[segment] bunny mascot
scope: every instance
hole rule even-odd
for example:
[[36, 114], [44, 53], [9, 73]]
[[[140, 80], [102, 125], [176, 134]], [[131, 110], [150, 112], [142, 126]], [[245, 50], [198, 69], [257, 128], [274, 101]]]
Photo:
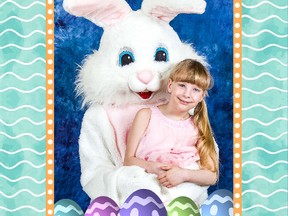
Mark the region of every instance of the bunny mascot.
[[83, 97], [83, 103], [89, 107], [84, 116], [80, 135], [79, 144], [81, 171], [81, 182], [83, 189], [92, 200], [99, 196], [107, 196], [122, 204], [129, 195], [135, 191], [143, 188], [151, 190], [159, 196], [165, 204], [180, 195], [189, 197], [200, 204], [204, 202], [207, 197], [207, 187], [203, 187], [189, 183], [189, 187], [185, 190], [187, 194], [160, 186], [155, 175], [146, 173], [144, 169], [136, 166], [123, 166], [127, 133], [136, 113], [140, 108], [165, 102], [167, 96], [165, 80], [171, 67], [185, 58], [193, 58], [207, 65], [204, 58], [198, 55], [191, 46], [182, 42], [169, 24], [179, 13], [196, 13], [200, 14], [205, 11], [206, 3], [202, 0], [144, 0], [140, 10], [134, 12], [124, 0], [65, 0], [63, 4], [65, 10], [73, 15], [85, 17], [104, 29], [100, 44], [99, 50], [87, 57], [79, 72], [77, 83], [77, 90]]

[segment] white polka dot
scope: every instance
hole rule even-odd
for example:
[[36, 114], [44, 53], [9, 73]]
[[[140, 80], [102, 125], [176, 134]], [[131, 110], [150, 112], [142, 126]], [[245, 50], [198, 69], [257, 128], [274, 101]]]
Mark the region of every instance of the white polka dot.
[[159, 216], [159, 214], [157, 210], [153, 210], [152, 212], [152, 216]]
[[229, 208], [229, 216], [233, 216], [233, 208]]
[[172, 216], [178, 216], [178, 212], [174, 211], [172, 214]]
[[239, 113], [235, 113], [235, 118], [240, 118], [240, 114]]
[[53, 160], [49, 159], [51, 160], [48, 160], [48, 164], [50, 165], [53, 164]]
[[219, 208], [215, 205], [213, 205], [210, 209], [210, 214], [213, 216], [217, 215], [218, 209]]
[[235, 73], [235, 78], [240, 78], [240, 73]]
[[235, 66], [236, 68], [240, 68], [240, 64], [238, 63], [236, 63]]
[[133, 208], [130, 214], [130, 216], [139, 216], [139, 213], [138, 209], [134, 208]]
[[240, 134], [238, 133], [236, 133], [235, 136], [235, 138], [240, 138]]
[[235, 46], [235, 48], [240, 48], [240, 43], [236, 43]]

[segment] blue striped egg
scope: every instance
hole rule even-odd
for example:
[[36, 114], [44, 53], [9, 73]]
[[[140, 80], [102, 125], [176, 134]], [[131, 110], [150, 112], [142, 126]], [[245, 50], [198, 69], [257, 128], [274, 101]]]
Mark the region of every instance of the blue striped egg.
[[91, 202], [87, 209], [85, 213], [85, 216], [117, 216], [120, 208], [119, 207], [116, 203], [115, 201], [110, 198], [105, 196], [100, 196], [102, 197], [98, 197]]
[[70, 199], [62, 199], [58, 201], [54, 204], [54, 215], [57, 216], [84, 216], [84, 213], [80, 206], [77, 203]]
[[214, 192], [210, 195], [209, 195], [207, 199], [201, 206], [201, 215], [204, 216], [233, 216], [233, 196], [231, 192], [227, 190], [223, 189], [221, 189]]
[[119, 212], [119, 216], [167, 216], [167, 212], [165, 207], [163, 203], [159, 197], [153, 192], [149, 190], [145, 189], [140, 189], [131, 194], [126, 200], [122, 206], [122, 207]]

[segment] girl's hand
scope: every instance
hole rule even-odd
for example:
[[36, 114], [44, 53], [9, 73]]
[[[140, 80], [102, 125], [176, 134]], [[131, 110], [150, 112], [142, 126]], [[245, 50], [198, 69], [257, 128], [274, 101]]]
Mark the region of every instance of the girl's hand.
[[158, 174], [158, 180], [160, 184], [168, 188], [170, 188], [178, 185], [184, 182], [185, 182], [185, 177], [184, 173], [185, 171], [184, 169], [174, 165], [168, 165], [166, 166], [162, 166], [161, 168], [163, 172], [160, 172], [159, 176]]
[[146, 170], [147, 173], [153, 173], [157, 175], [157, 177], [160, 173], [164, 172], [162, 168], [162, 167], [166, 167], [167, 164], [162, 163], [158, 162], [149, 162], [149, 163]]

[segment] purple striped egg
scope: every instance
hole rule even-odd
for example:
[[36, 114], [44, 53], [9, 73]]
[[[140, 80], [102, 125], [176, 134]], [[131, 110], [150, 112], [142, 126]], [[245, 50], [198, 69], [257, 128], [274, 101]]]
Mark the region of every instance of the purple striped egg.
[[86, 211], [84, 216], [117, 216], [119, 211], [119, 207], [116, 203], [115, 201], [108, 197], [102, 196], [100, 197], [98, 197], [91, 202]]
[[159, 197], [153, 192], [149, 190], [145, 189], [140, 189], [131, 194], [126, 200], [122, 206], [119, 212], [119, 216], [167, 216], [167, 212], [165, 207], [163, 203]]

